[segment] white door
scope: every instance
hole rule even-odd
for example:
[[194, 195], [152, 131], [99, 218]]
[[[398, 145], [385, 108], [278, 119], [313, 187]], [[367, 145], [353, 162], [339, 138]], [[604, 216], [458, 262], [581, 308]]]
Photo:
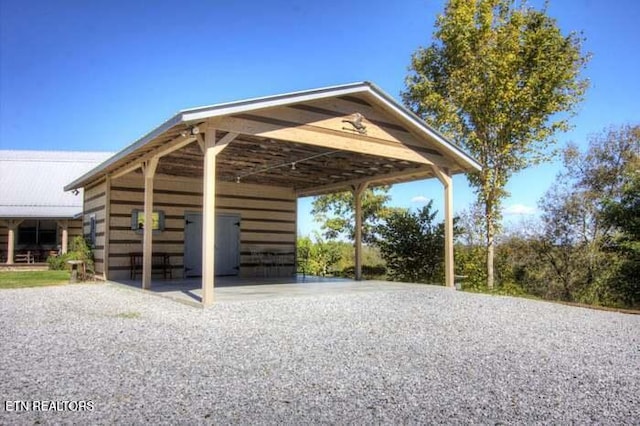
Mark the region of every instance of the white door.
[[[216, 275], [237, 275], [239, 272], [240, 254], [240, 216], [231, 214], [218, 214], [216, 217], [215, 251]], [[185, 239], [184, 260], [185, 276], [190, 277], [202, 276], [202, 213], [185, 213]]]
[[218, 214], [216, 217], [215, 256], [216, 275], [238, 275], [240, 263], [240, 216], [232, 214]]
[[185, 276], [188, 277], [196, 277], [202, 275], [202, 213], [185, 213], [185, 221], [184, 262]]

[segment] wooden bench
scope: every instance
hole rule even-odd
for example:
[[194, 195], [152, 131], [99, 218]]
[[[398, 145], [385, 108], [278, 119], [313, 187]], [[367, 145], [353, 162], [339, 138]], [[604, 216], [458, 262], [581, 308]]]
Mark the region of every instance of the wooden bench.
[[15, 254], [14, 258], [14, 262], [17, 263], [35, 263], [35, 259], [34, 256], [31, 251], [26, 251], [28, 252], [19, 252]]
[[[170, 260], [170, 255], [166, 253], [154, 253], [152, 255], [152, 272], [161, 272], [164, 279], [172, 278], [172, 268]], [[142, 275], [143, 265], [143, 253], [139, 252], [130, 252], [130, 275], [131, 279], [135, 279], [138, 274]]]

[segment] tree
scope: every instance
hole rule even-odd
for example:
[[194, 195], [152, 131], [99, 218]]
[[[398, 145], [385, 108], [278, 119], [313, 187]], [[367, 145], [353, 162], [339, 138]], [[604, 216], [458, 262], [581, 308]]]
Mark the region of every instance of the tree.
[[[556, 280], [563, 290], [561, 296], [565, 300], [579, 299], [591, 303], [611, 303], [616, 298], [629, 305], [637, 298], [637, 286], [616, 272], [620, 260], [615, 254], [631, 254], [625, 267], [633, 268], [634, 254], [625, 250], [627, 240], [633, 246], [635, 226], [639, 223], [632, 219], [637, 212], [637, 178], [640, 167], [640, 126], [621, 126], [592, 137], [587, 152], [581, 153], [575, 145], [569, 145], [564, 152], [565, 171], [559, 174], [557, 181], [550, 189], [540, 203], [543, 225], [543, 233], [537, 241], [539, 257], [549, 264], [553, 273], [549, 278], [550, 285]], [[615, 274], [619, 282], [615, 282]]]
[[611, 281], [611, 287], [625, 305], [635, 307], [640, 307], [640, 175], [637, 171], [631, 182], [626, 186], [620, 201], [613, 201], [607, 204], [604, 211], [605, 221], [615, 226], [620, 231], [616, 238], [613, 250], [621, 256], [621, 262]]
[[296, 272], [302, 272], [305, 276], [310, 273], [310, 263], [311, 249], [313, 244], [310, 237], [306, 236], [300, 236], [297, 238], [296, 251], [296, 260], [298, 271]]
[[598, 272], [605, 269], [604, 259], [600, 250], [604, 236], [599, 226], [599, 218], [596, 205], [586, 202], [585, 193], [573, 192], [572, 187], [563, 186], [558, 184], [549, 189], [540, 203], [543, 226], [541, 235], [533, 241], [533, 247], [540, 261], [549, 267], [547, 290], [546, 297], [557, 298], [567, 301], [574, 301], [577, 295], [583, 292], [597, 281]]
[[342, 255], [342, 247], [340, 243], [336, 241], [326, 241], [316, 232], [314, 243], [309, 236], [298, 237], [297, 242], [297, 248], [298, 264], [299, 270], [305, 274], [324, 276], [334, 272], [334, 268], [341, 259]]
[[505, 185], [514, 173], [545, 159], [554, 134], [568, 127], [568, 119], [558, 113], [571, 112], [583, 96], [588, 84], [578, 76], [588, 59], [581, 51], [582, 39], [576, 34], [563, 35], [554, 20], [547, 15], [545, 10], [534, 10], [523, 0], [516, 5], [514, 0], [448, 0], [443, 14], [437, 18], [433, 44], [426, 48], [420, 48], [413, 54], [405, 90], [402, 94], [405, 104], [425, 120], [468, 149], [483, 164], [483, 171], [468, 175], [483, 208], [487, 253], [487, 284], [491, 289], [494, 283], [493, 262], [495, 237], [499, 223], [501, 202], [507, 194]]
[[441, 281], [443, 276], [444, 248], [444, 224], [434, 224], [434, 219], [438, 210], [432, 212], [432, 200], [427, 205], [414, 213], [404, 209], [393, 211], [377, 229], [380, 237], [377, 243], [382, 257], [386, 263], [389, 276], [396, 280], [414, 282], [432, 282]]
[[456, 242], [466, 246], [474, 247], [483, 246], [484, 242], [486, 239], [484, 229], [482, 226], [482, 218], [483, 218], [481, 206], [477, 203], [473, 203], [469, 208], [462, 211], [458, 214], [459, 227], [459, 231], [456, 236]]
[[[354, 197], [352, 191], [343, 192], [319, 196], [314, 199], [312, 213], [316, 221], [320, 222], [324, 237], [328, 239], [335, 239], [341, 236], [353, 240], [355, 232], [354, 208]], [[387, 216], [392, 209], [386, 205], [391, 198], [388, 194], [389, 186], [380, 186], [382, 187], [369, 188], [362, 193], [363, 234], [363, 242], [372, 243], [375, 239], [375, 229], [382, 219]]]
[[614, 227], [618, 231], [614, 239], [612, 249], [621, 256], [621, 262], [611, 281], [612, 287], [624, 304], [634, 307], [640, 306], [640, 141], [640, 126], [636, 126], [629, 134], [635, 134], [635, 157], [628, 161], [632, 164], [621, 173], [624, 181], [620, 197], [605, 199], [603, 213], [604, 222]]

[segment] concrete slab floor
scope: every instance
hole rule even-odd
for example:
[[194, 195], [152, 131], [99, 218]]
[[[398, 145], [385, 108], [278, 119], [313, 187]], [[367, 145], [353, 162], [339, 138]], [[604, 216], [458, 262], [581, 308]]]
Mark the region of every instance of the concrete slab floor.
[[[214, 302], [229, 302], [300, 296], [331, 294], [345, 292], [363, 292], [376, 291], [381, 289], [398, 288], [398, 283], [382, 281], [357, 281], [343, 278], [307, 277], [298, 276], [296, 277], [272, 278], [263, 278], [217, 277], [214, 292]], [[189, 278], [189, 279], [158, 281], [152, 282], [151, 290], [142, 290], [140, 280], [121, 280], [117, 282], [111, 281], [110, 284], [145, 292], [174, 300], [191, 305], [201, 307], [201, 278]]]

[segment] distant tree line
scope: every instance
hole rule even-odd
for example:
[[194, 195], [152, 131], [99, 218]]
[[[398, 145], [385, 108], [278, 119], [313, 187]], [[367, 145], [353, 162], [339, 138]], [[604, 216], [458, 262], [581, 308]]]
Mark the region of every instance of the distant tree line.
[[[637, 307], [640, 303], [640, 126], [625, 126], [611, 129], [592, 138], [586, 152], [581, 152], [572, 144], [563, 151], [564, 169], [539, 203], [541, 219], [503, 233], [497, 244], [497, 281], [503, 286], [544, 298], [601, 305]], [[479, 227], [472, 214], [468, 214], [465, 221], [466, 234], [458, 248], [458, 266], [464, 274], [470, 277], [469, 285], [480, 289], [485, 285], [483, 268], [478, 267], [482, 250], [473, 238]]]

